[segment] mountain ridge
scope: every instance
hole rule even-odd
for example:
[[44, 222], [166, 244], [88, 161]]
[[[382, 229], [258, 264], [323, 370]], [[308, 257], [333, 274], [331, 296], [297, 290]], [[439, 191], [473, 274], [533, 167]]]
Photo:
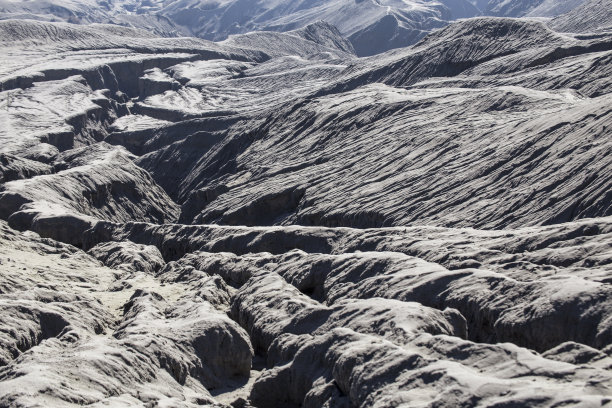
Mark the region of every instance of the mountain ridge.
[[303, 0], [289, 5], [271, 0], [258, 0], [254, 2], [241, 0], [230, 0], [213, 3], [203, 1], [177, 0], [167, 2], [135, 1], [122, 0], [100, 5], [95, 2], [72, 2], [68, 0], [38, 0], [20, 4], [5, 0], [0, 5], [0, 19], [24, 18], [29, 11], [34, 19], [46, 20], [49, 15], [55, 15], [56, 20], [85, 24], [98, 23], [108, 23], [140, 29], [147, 28], [155, 34], [168, 37], [177, 37], [191, 35], [213, 41], [226, 40], [230, 35], [247, 33], [253, 31], [293, 31], [323, 20], [339, 29], [340, 33], [349, 40], [359, 56], [374, 55], [391, 49], [404, 47], [415, 43], [431, 32], [459, 19], [487, 15], [506, 17], [539, 16], [554, 17], [581, 5], [581, 0], [518, 0], [490, 1], [486, 4], [473, 4], [466, 0], [437, 2], [424, 0], [401, 1], [397, 0], [365, 1], [344, 0], [332, 2]]

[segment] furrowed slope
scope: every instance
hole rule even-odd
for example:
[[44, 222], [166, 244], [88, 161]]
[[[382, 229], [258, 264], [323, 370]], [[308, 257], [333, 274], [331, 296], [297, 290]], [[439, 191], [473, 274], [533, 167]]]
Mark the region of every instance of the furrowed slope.
[[[358, 60], [339, 72], [328, 71], [328, 81], [335, 83], [276, 112], [239, 121], [221, 134], [205, 137], [212, 142], [204, 147], [204, 156], [175, 170], [162, 164], [172, 157], [185, 157], [194, 141], [187, 139], [143, 156], [138, 163], [145, 168], [183, 204], [181, 221], [195, 223], [221, 223], [255, 225], [290, 224], [364, 227], [416, 224], [494, 228], [563, 222], [581, 218], [610, 215], [608, 138], [610, 115], [609, 76], [610, 39], [578, 40], [556, 34], [540, 23], [500, 19], [479, 19], [452, 25], [408, 50], [390, 53], [376, 60]], [[584, 74], [569, 80], [566, 71], [580, 69]], [[246, 70], [242, 82], [255, 81]]]
[[590, 0], [565, 14], [559, 16], [555, 18], [550, 22], [550, 26], [557, 31], [566, 32], [575, 32], [579, 33], [603, 31], [608, 31], [612, 30], [612, 3], [608, 0]]
[[[165, 39], [128, 28], [11, 21], [0, 22], [3, 31], [0, 106], [0, 333], [0, 406], [22, 406], [323, 407], [600, 407], [610, 403], [612, 356], [612, 172], [612, 38], [607, 34], [570, 35], [554, 32], [541, 22], [496, 18], [460, 21], [423, 39], [418, 45], [369, 58], [355, 58], [352, 45], [333, 26], [320, 22], [296, 31], [240, 34], [220, 43], [185, 38]], [[229, 21], [255, 4], [226, 1], [211, 9], [229, 7]], [[392, 6], [388, 14], [400, 19], [395, 2], [362, 2], [345, 9]], [[195, 1], [184, 17], [201, 18], [202, 3]], [[407, 18], [431, 14], [430, 3]], [[303, 12], [328, 2], [303, 2]], [[444, 16], [455, 2], [433, 8]], [[137, 0], [108, 7], [142, 7]], [[145, 6], [159, 12], [164, 4], [154, 1]]]

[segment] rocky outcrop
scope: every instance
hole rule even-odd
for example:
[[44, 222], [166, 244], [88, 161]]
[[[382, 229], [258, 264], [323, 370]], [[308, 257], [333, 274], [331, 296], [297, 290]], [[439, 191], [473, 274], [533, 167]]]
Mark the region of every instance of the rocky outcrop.
[[[526, 95], [521, 89], [464, 91], [405, 91], [397, 88], [370, 86], [349, 93], [320, 98], [272, 116], [267, 124], [253, 135], [254, 142], [248, 146], [243, 140], [243, 134], [232, 139], [192, 170], [189, 185], [198, 189], [213, 183], [231, 187], [210, 202], [200, 200], [201, 212], [192, 219], [192, 223], [315, 225], [365, 228], [423, 223], [445, 226], [475, 226], [483, 229], [564, 222], [582, 218], [610, 215], [607, 177], [600, 177], [605, 170], [605, 142], [597, 136], [610, 119], [608, 96], [570, 106], [546, 92]], [[480, 126], [472, 126], [469, 137], [440, 137], [436, 126], [452, 126], [467, 115], [479, 116]], [[522, 117], [522, 122], [511, 131], [497, 122], [499, 109], [510, 113], [519, 102], [534, 109], [510, 114]], [[221, 157], [227, 160], [231, 142], [243, 145], [232, 156], [238, 161], [221, 169], [216, 166]], [[376, 137], [378, 127], [393, 128], [397, 138]], [[561, 104], [536, 116], [537, 107], [544, 103], [554, 104], [552, 97]], [[589, 136], [601, 141], [584, 150], [582, 141]], [[376, 166], [385, 156], [397, 159], [387, 166]], [[319, 108], [324, 112], [313, 125], [308, 125]], [[338, 151], [346, 159], [340, 162], [329, 158]], [[467, 111], [461, 100], [467, 102], [478, 100]], [[263, 217], [258, 210], [260, 205], [270, 209]], [[337, 134], [352, 134], [351, 140], [333, 136]], [[575, 157], [582, 157], [583, 166], [575, 166]], [[196, 213], [190, 202], [188, 210], [183, 216]], [[602, 163], [596, 170], [586, 163]], [[560, 170], [564, 176], [563, 180], [554, 177]], [[513, 140], [511, 145], [502, 144], [502, 140]], [[447, 92], [452, 92], [456, 99], [449, 99]], [[491, 143], [499, 143], [499, 148], [491, 148]], [[455, 171], [440, 171], [454, 166]], [[323, 172], [330, 177], [316, 177]], [[401, 138], [402, 133], [415, 136]], [[359, 112], [369, 112], [365, 118]], [[516, 188], [503, 189], [510, 184]]]
[[[552, 17], [567, 12], [580, 5], [583, 1], [571, 0], [444, 0], [436, 3], [420, 0], [398, 2], [389, 0], [363, 1], [350, 0], [309, 2], [277, 3], [259, 0], [245, 4], [235, 0], [211, 4], [191, 3], [185, 0], [157, 1], [146, 0], [128, 1], [119, 1], [109, 4], [90, 1], [75, 3], [62, 0], [47, 0], [24, 4], [3, 1], [0, 16], [2, 20], [17, 18], [44, 21], [61, 21], [77, 24], [103, 23], [115, 25], [114, 32], [141, 38], [157, 35], [164, 37], [179, 37], [190, 35], [216, 41], [225, 39], [229, 36], [264, 30], [286, 32], [300, 30], [310, 31], [309, 40], [337, 37], [328, 33], [335, 30], [350, 39], [346, 49], [355, 49], [360, 56], [372, 55], [413, 44], [428, 34], [456, 20], [483, 15], [507, 17], [538, 16]], [[338, 27], [328, 31], [328, 23]], [[89, 38], [97, 39], [95, 31]], [[338, 41], [332, 40], [333, 45], [341, 45]]]
[[230, 37], [222, 43], [239, 48], [254, 49], [273, 57], [278, 57], [288, 55], [306, 57], [319, 54], [330, 53], [340, 57], [349, 58], [354, 57], [355, 51], [352, 46], [338, 31], [335, 27], [323, 22], [319, 22], [305, 27], [305, 28], [285, 33], [280, 33], [269, 31], [257, 32], [235, 35]]
[[345, 52], [349, 54], [356, 54], [353, 45], [343, 37], [339, 30], [334, 26], [324, 21], [319, 21], [303, 28], [293, 31], [292, 33], [312, 42], [327, 46], [332, 49], [337, 49]]

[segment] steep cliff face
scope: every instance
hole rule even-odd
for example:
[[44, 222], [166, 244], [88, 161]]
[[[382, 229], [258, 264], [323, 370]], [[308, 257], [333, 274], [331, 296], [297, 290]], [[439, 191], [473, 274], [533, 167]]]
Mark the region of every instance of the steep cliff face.
[[[0, 84], [0, 340], [0, 406], [344, 407], [455, 406], [511, 407], [606, 406], [612, 392], [612, 255], [612, 137], [612, 37], [605, 30], [575, 29], [580, 34], [559, 34], [560, 19], [545, 21], [476, 17], [451, 24], [409, 47], [362, 59], [357, 37], [343, 38], [343, 28], [320, 22], [293, 31], [240, 33], [218, 43], [192, 38], [163, 38], [132, 28], [13, 20], [0, 22]], [[179, 10], [183, 19], [197, 19], [225, 10], [221, 20], [244, 15], [278, 23], [277, 30], [289, 30], [289, 13], [315, 19], [307, 12], [320, 9], [339, 18], [357, 8], [389, 12], [363, 24], [397, 38], [427, 31], [406, 23], [467, 17], [477, 5], [425, 3], [412, 13], [397, 11], [408, 2], [300, 2], [283, 4], [226, 1]], [[594, 1], [580, 6], [596, 15], [589, 23], [602, 28]], [[146, 7], [160, 12], [174, 5], [150, 1]], [[135, 0], [120, 7], [145, 7]]]

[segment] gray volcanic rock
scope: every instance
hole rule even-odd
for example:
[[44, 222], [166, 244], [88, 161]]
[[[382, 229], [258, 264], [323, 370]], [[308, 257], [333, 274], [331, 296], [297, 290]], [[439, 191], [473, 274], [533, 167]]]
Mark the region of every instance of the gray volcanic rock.
[[[274, 254], [281, 254], [297, 249], [310, 253], [336, 254], [360, 251], [389, 251], [416, 256], [442, 265], [450, 269], [457, 269], [461, 267], [483, 265], [502, 271], [506, 263], [514, 264], [522, 260], [531, 264], [527, 270], [518, 269], [522, 278], [533, 272], [547, 276], [554, 273], [558, 268], [587, 268], [577, 270], [595, 279], [605, 279], [605, 275], [600, 275], [588, 268], [604, 267], [612, 262], [607, 250], [611, 232], [610, 217], [591, 219], [543, 227], [529, 227], [513, 230], [480, 230], [468, 228], [448, 228], [421, 226], [374, 229], [363, 229], [291, 226], [256, 227], [203, 225], [159, 225], [140, 223], [117, 224], [106, 222], [99, 222], [83, 236], [85, 247], [89, 248], [101, 242], [129, 240], [138, 243], [157, 246], [166, 260], [177, 260], [181, 258], [190, 265], [199, 267], [214, 267], [195, 255], [185, 256], [197, 251], [226, 252], [240, 255], [267, 252]], [[246, 278], [242, 277], [235, 281], [240, 286]]]
[[323, 45], [325, 45], [331, 48], [340, 50], [353, 55], [355, 52], [353, 45], [343, 37], [339, 30], [334, 26], [324, 21], [319, 21], [297, 30], [293, 31], [292, 33], [310, 41]]
[[[120, 87], [122, 92], [136, 97], [138, 90], [138, 78], [145, 70], [157, 67], [165, 68], [180, 62], [214, 58], [263, 61], [267, 56], [252, 50], [241, 50], [194, 38], [160, 38], [145, 31], [110, 25], [101, 25], [77, 26], [69, 24], [36, 22], [25, 20], [0, 20], [0, 44], [7, 57], [15, 57], [6, 60], [0, 67], [0, 82], [5, 90], [30, 87], [35, 82], [58, 80], [77, 75], [83, 76], [92, 89], [108, 89], [115, 93]], [[21, 58], [24, 47], [29, 47], [28, 59]]]
[[485, 0], [482, 9], [484, 15], [507, 17], [554, 17], [568, 12], [579, 7], [586, 0], [489, 0]]
[[336, 27], [321, 21], [309, 25], [304, 28], [284, 33], [270, 32], [270, 31], [233, 35], [221, 43], [236, 47], [261, 50], [267, 54], [275, 57], [287, 55], [307, 57], [314, 54], [325, 53], [333, 53], [345, 58], [354, 55], [355, 51], [353, 47], [340, 33]]
[[[0, 309], [4, 319], [0, 336], [1, 345], [0, 352], [0, 366], [5, 366], [22, 353], [36, 346], [46, 339], [58, 337], [69, 331], [79, 329], [93, 333], [100, 333], [110, 324], [111, 316], [93, 298], [48, 290], [35, 289], [26, 293], [22, 292], [9, 293], [3, 294], [0, 304]], [[81, 315], [84, 309], [89, 312], [85, 315]]]
[[489, 0], [483, 14], [504, 17], [519, 17], [523, 15], [528, 14], [534, 9], [540, 6], [544, 0]]
[[[39, 0], [24, 2], [16, 2], [8, 0], [2, 0], [0, 4], [0, 19], [29, 19], [43, 21], [61, 21], [76, 24], [83, 24], [100, 23], [113, 24], [147, 30], [161, 36], [174, 37], [187, 34], [185, 30], [173, 23], [170, 19], [158, 14], [154, 14], [155, 8], [147, 6], [146, 2], [119, 1], [107, 2], [102, 2], [90, 0], [79, 1], [63, 0]], [[132, 3], [143, 3], [138, 6]]]
[[[552, 30], [558, 20], [475, 18], [456, 22], [423, 38], [416, 45], [363, 59], [356, 56], [420, 39], [430, 30], [484, 8], [484, 2], [375, 1], [205, 2], [123, 0], [99, 5], [105, 12], [91, 17], [137, 26], [160, 16], [150, 29], [163, 31], [177, 22], [227, 39], [218, 43], [192, 38], [160, 38], [150, 32], [114, 25], [86, 25], [16, 20], [0, 21], [0, 328], [0, 406], [343, 407], [597, 407], [609, 404], [612, 390], [612, 165], [610, 161], [612, 118], [612, 40], [592, 2], [580, 6], [586, 13], [571, 35]], [[26, 6], [31, 17], [69, 19], [97, 4], [64, 2], [67, 10], [49, 9], [50, 2], [37, 0], [2, 11], [11, 14]], [[502, 12], [554, 14], [572, 2], [495, 2]]]
[[284, 281], [281, 277], [270, 274], [254, 275], [244, 286], [244, 290], [238, 292], [232, 302], [231, 316], [240, 324], [247, 329], [252, 340], [254, 348], [263, 352], [267, 350], [276, 337], [284, 333], [304, 334], [313, 332], [329, 314], [328, 309], [308, 297], [303, 295], [294, 287]]
[[[587, 164], [606, 160], [604, 153], [609, 147], [597, 134], [610, 121], [609, 98], [605, 97], [565, 110], [562, 96], [555, 100], [556, 93], [525, 93], [518, 88], [503, 91], [448, 89], [431, 91], [405, 90], [381, 86], [369, 86], [337, 97], [322, 97], [301, 107], [290, 108], [276, 115], [258, 132], [261, 136], [240, 155], [235, 167], [244, 169], [234, 175], [215, 172], [216, 157], [212, 155], [193, 172], [201, 178], [189, 185], [198, 189], [214, 180], [213, 185], [226, 186], [208, 200], [199, 200], [201, 208], [199, 215], [195, 206], [186, 207], [181, 219], [195, 223], [262, 224], [293, 224], [368, 227], [413, 223], [496, 228], [529, 224], [549, 223], [610, 214], [608, 177], [597, 172], [609, 168], [605, 163], [590, 169]], [[513, 99], [532, 106], [534, 110], [512, 113], [525, 121], [511, 133], [497, 122], [496, 104], [514, 104]], [[585, 167], [577, 167], [571, 162], [556, 161], [555, 167], [548, 166], [546, 158], [554, 161], [555, 154], [548, 148], [562, 149], [562, 158], [583, 147], [582, 139], [594, 136], [592, 148], [583, 152]], [[462, 121], [465, 116], [473, 118], [470, 137], [439, 137], [438, 129]], [[465, 172], [439, 172], [441, 166], [457, 166], [460, 159], [481, 162], [481, 168]], [[370, 111], [374, 118], [369, 127], [353, 131], [361, 122], [354, 115], [373, 104], [377, 106]], [[300, 130], [314, 110], [326, 112], [314, 126]], [[373, 139], [378, 127], [388, 128], [399, 137]], [[494, 140], [513, 140], [496, 151], [487, 147]], [[375, 165], [388, 155], [398, 158], [391, 166], [383, 167]], [[575, 124], [569, 124], [560, 118], [553, 105], [557, 104]], [[550, 174], [564, 167], [565, 182], [556, 181]], [[351, 133], [350, 149], [343, 149], [348, 141], [331, 135]], [[283, 143], [290, 134], [300, 141], [300, 147]], [[329, 160], [332, 150], [345, 158], [340, 162]], [[535, 116], [536, 107], [544, 104], [552, 108]], [[517, 185], [516, 190], [504, 190], [501, 185]], [[463, 104], [476, 101], [466, 112]], [[551, 200], [547, 193], [556, 189], [555, 198]], [[446, 112], [445, 118], [436, 119], [439, 112]], [[322, 149], [312, 150], [309, 146], [320, 144]], [[416, 135], [405, 139], [399, 138], [401, 134]], [[487, 110], [493, 113], [484, 117], [479, 114]], [[536, 131], [535, 140], [525, 136]], [[364, 152], [363, 156], [354, 157], [354, 152]], [[482, 148], [471, 150], [477, 142]], [[302, 180], [313, 180], [308, 184], [302, 184]], [[414, 114], [414, 108], [425, 116]], [[595, 111], [599, 117], [588, 116]], [[316, 177], [323, 173], [329, 177]]]
[[611, 357], [607, 354], [596, 349], [591, 348], [582, 344], [571, 342], [566, 342], [550, 350], [543, 354], [546, 358], [578, 365], [587, 363], [604, 368], [609, 369], [612, 367]]
[[[172, 37], [188, 34], [211, 40], [222, 40], [233, 34], [242, 34], [257, 30], [288, 31], [300, 29], [323, 20], [339, 27], [342, 34], [350, 38], [360, 55], [368, 55], [411, 44], [421, 38], [428, 32], [455, 19], [476, 16], [479, 10], [466, 0], [434, 2], [420, 0], [410, 1], [322, 1], [301, 1], [282, 3], [266, 0], [244, 2], [232, 0], [213, 3], [178, 0], [161, 2], [123, 0], [99, 3], [94, 1], [76, 2], [68, 0], [37, 0], [24, 3], [5, 1], [0, 2], [0, 19], [31, 19], [43, 21], [61, 21], [80, 24], [103, 23], [148, 30], [157, 35]], [[320, 36], [310, 27], [303, 34], [311, 38]], [[352, 50], [353, 46], [343, 40], [343, 48]]]

